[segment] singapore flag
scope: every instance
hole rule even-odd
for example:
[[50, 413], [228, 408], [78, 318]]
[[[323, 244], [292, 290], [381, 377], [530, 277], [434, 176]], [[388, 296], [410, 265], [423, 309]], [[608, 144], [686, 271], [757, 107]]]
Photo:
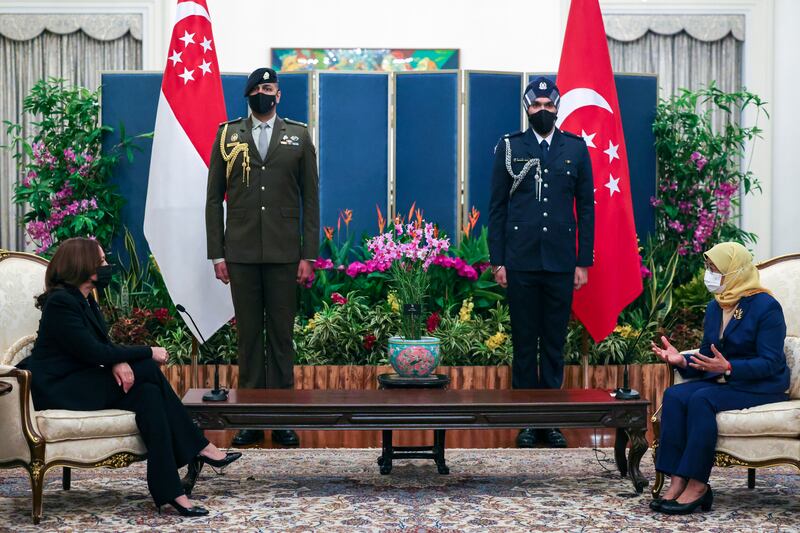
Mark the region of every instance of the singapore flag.
[[[213, 264], [206, 258], [204, 205], [209, 161], [219, 123], [227, 119], [210, 17], [206, 0], [183, 1], [179, 0], [159, 100], [154, 134], [144, 221], [144, 233], [174, 303], [183, 305], [192, 315], [202, 336], [207, 339], [234, 315], [229, 288], [215, 279]], [[188, 320], [187, 325], [197, 337], [198, 332]]]
[[619, 106], [602, 17], [598, 0], [572, 0], [567, 24], [557, 80], [557, 84], [562, 95], [557, 125], [582, 136], [586, 142], [592, 162], [595, 192], [595, 265], [589, 269], [589, 283], [574, 294], [573, 311], [595, 341], [599, 342], [613, 331], [620, 312], [642, 292], [642, 281], [630, 186], [631, 180]]

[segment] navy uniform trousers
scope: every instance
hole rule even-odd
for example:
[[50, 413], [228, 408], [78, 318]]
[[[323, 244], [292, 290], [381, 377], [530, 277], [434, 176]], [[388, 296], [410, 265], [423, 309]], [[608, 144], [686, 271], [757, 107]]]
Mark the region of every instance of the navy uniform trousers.
[[516, 389], [558, 389], [562, 386], [564, 365], [563, 350], [570, 315], [574, 284], [574, 274], [558, 272], [509, 270], [507, 274], [508, 285], [507, 296], [510, 310], [513, 344], [512, 387]]
[[707, 483], [713, 466], [718, 432], [716, 421], [716, 414], [722, 411], [743, 409], [765, 404], [787, 400], [788, 396], [784, 393], [753, 393], [732, 388], [729, 384], [719, 383], [715, 380], [701, 380], [671, 386], [665, 391], [662, 404], [661, 431], [656, 458], [656, 469], [667, 475], [693, 479]]

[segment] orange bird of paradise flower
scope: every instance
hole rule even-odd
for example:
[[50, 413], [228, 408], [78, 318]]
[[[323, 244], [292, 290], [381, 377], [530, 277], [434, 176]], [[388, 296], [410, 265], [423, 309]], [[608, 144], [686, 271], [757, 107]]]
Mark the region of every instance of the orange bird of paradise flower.
[[324, 232], [327, 240], [332, 240], [333, 238], [334, 233], [334, 229], [335, 228], [326, 226], [325, 228], [324, 226]]
[[386, 224], [386, 221], [383, 216], [379, 206], [376, 203], [377, 219], [379, 233], [383, 233], [384, 228]]
[[347, 229], [348, 227], [349, 229], [349, 224], [352, 220], [353, 215], [352, 214], [352, 210], [350, 209], [345, 209], [342, 211], [340, 211], [340, 216], [342, 220], [345, 224]]
[[480, 212], [473, 206], [470, 211], [468, 215], [468, 221], [464, 224], [463, 231], [466, 237], [469, 237], [471, 232], [475, 227], [480, 216]]
[[407, 219], [410, 223], [413, 218], [414, 218], [414, 214], [416, 209], [416, 203], [415, 201], [413, 202], [408, 214]]

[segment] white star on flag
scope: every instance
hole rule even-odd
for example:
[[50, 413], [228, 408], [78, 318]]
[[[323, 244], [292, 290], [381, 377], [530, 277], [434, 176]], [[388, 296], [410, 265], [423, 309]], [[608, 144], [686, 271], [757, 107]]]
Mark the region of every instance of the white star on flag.
[[195, 33], [191, 33], [190, 35], [186, 29], [184, 35], [184, 36], [178, 39], [179, 40], [184, 42], [184, 46], [186, 47], [190, 44], [194, 44], [194, 37]]
[[178, 62], [182, 62], [181, 56], [183, 52], [178, 52], [175, 50], [173, 50], [172, 54], [168, 59], [172, 61], [173, 61], [173, 68]]
[[209, 63], [204, 59], [202, 63], [198, 66], [203, 72], [203, 76], [205, 76], [205, 74], [210, 74], [211, 72], [211, 63]]
[[206, 37], [204, 37], [204, 39], [200, 44], [200, 46], [202, 46], [204, 50], [204, 52], [211, 50], [211, 43], [212, 41]]
[[590, 135], [585, 132], [586, 131], [582, 129], [581, 131], [581, 135], [583, 138], [588, 148], [596, 148], [596, 146], [593, 141], [594, 137], [596, 136], [596, 132]]
[[609, 157], [609, 163], [611, 163], [615, 158], [619, 160], [619, 157], [617, 153], [619, 146], [619, 144], [615, 145], [609, 139], [609, 145], [608, 149], [604, 151]]
[[193, 75], [194, 69], [190, 70], [184, 68], [184, 72], [178, 76], [184, 80], [184, 85], [190, 81], [194, 81]]
[[610, 197], [613, 197], [614, 192], [622, 193], [621, 192], [618, 185], [620, 178], [614, 178], [613, 175], [609, 174], [609, 181], [604, 186], [609, 189], [610, 193]]

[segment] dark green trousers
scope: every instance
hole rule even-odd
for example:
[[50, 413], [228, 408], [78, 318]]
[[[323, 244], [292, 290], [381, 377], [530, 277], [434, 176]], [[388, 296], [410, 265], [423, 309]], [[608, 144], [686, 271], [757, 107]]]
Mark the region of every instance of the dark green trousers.
[[251, 264], [241, 263], [227, 263], [238, 333], [239, 388], [293, 388], [293, 370], [295, 353], [293, 343], [293, 328], [297, 305], [297, 263], [282, 264], [272, 263]]

